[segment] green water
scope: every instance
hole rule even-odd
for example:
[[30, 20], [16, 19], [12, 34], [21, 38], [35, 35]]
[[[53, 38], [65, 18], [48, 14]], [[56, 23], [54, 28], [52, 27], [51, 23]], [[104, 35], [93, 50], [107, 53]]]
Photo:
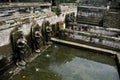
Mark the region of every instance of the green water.
[[117, 71], [115, 62], [113, 56], [104, 55], [98, 54], [100, 53], [93, 52], [86, 50], [76, 49], [71, 47], [59, 45], [57, 44], [53, 44], [51, 47], [31, 63], [27, 65], [26, 69], [23, 70], [18, 74], [11, 79], [14, 80], [119, 80], [118, 72]]

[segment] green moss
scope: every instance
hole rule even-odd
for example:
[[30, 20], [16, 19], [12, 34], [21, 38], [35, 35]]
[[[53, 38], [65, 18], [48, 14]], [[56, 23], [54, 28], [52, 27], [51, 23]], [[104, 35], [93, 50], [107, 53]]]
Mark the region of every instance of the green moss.
[[6, 21], [1, 21], [0, 24], [0, 26], [4, 24], [5, 22]]

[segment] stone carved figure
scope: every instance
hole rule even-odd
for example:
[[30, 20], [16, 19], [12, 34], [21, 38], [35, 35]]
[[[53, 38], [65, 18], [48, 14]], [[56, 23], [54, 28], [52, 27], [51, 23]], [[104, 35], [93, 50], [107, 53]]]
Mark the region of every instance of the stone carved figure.
[[47, 25], [45, 29], [46, 40], [45, 40], [49, 45], [50, 41], [52, 32], [52, 27], [49, 25]]
[[40, 49], [43, 43], [43, 38], [41, 32], [41, 27], [36, 23], [35, 23], [32, 28], [32, 39], [33, 51], [37, 52], [38, 54], [40, 51]]
[[35, 31], [34, 36], [34, 42], [35, 48], [35, 52], [40, 52], [40, 48], [42, 44], [42, 35], [40, 31], [38, 30], [39, 31]]
[[70, 20], [73, 24], [75, 21], [75, 13], [71, 13], [70, 16]]
[[16, 42], [16, 45], [17, 49], [16, 47], [17, 51], [17, 58], [18, 60], [16, 64], [19, 65], [25, 65], [26, 64], [25, 59], [25, 55], [27, 51], [28, 45], [27, 46], [27, 41], [24, 36], [22, 32], [21, 31]]
[[43, 43], [44, 45], [52, 43], [49, 41], [51, 40], [52, 32], [52, 27], [50, 25], [49, 21], [44, 21], [42, 25], [41, 34], [42, 32], [43, 39]]

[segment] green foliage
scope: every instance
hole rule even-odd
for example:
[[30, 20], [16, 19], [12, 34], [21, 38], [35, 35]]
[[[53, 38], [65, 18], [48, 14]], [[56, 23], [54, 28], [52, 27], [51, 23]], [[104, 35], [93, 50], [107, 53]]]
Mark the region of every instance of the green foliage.
[[57, 7], [52, 7], [52, 11], [54, 12], [59, 16], [61, 14], [61, 10]]
[[120, 0], [115, 0], [118, 2], [120, 2]]
[[61, 11], [58, 7], [56, 13], [58, 16], [61, 14]]
[[56, 13], [57, 9], [57, 7], [55, 5], [53, 8], [52, 6], [52, 11]]

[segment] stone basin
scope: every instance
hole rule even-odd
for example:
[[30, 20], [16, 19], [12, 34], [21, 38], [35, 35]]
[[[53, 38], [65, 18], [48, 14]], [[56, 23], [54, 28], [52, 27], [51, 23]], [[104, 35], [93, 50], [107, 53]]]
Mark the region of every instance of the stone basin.
[[119, 80], [119, 76], [115, 59], [115, 57], [111, 55], [101, 54], [101, 52], [95, 52], [90, 50], [90, 51], [86, 49], [75, 48], [71, 46], [69, 46], [58, 44], [53, 44], [53, 45], [38, 57], [31, 63], [26, 65], [26, 68], [21, 71], [21, 72], [14, 76], [13, 77], [11, 80]]

